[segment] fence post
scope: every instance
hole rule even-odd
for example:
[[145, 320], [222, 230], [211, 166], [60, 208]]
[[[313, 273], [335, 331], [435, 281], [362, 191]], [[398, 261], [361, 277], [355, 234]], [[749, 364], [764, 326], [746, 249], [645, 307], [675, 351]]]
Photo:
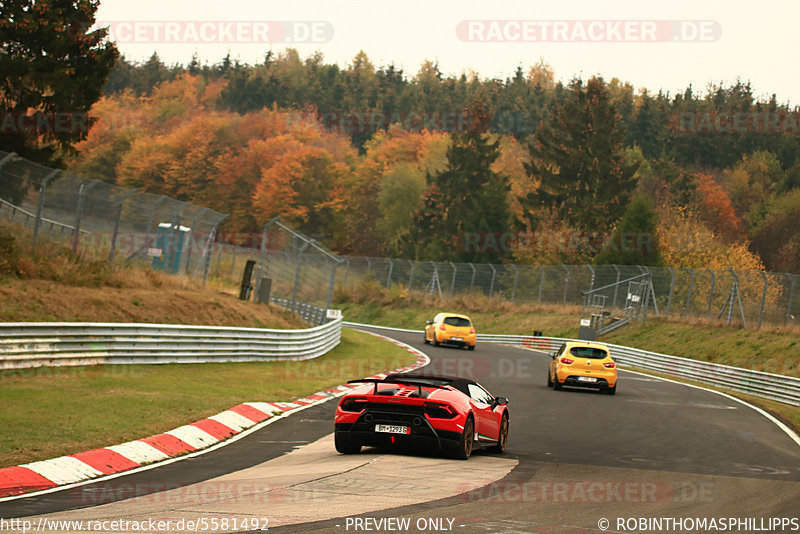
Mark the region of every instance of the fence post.
[[684, 317], [688, 317], [690, 309], [694, 279], [694, 275], [693, 270], [689, 268], [684, 269], [689, 273], [690, 277], [690, 281], [688, 290], [686, 306], [685, 313]]
[[[266, 223], [262, 231], [259, 255], [256, 273], [256, 279], [254, 289], [255, 294], [258, 295], [260, 291], [261, 280], [264, 275], [264, 266], [267, 257], [268, 237], [268, 233], [270, 226], [276, 221], [274, 219]], [[238, 240], [238, 236], [234, 236], [234, 246], [236, 247]], [[273, 283], [272, 287], [274, 288], [275, 284]]]
[[472, 274], [470, 286], [470, 293], [472, 293], [476, 274], [476, 269], [472, 263], [468, 263], [472, 270]]
[[489, 297], [490, 298], [492, 298], [493, 294], [493, 289], [495, 281], [496, 275], [496, 270], [493, 264], [489, 264], [489, 265], [492, 270], [492, 276], [490, 284]]
[[326, 309], [330, 309], [332, 301], [333, 291], [334, 291], [335, 279], [336, 271], [341, 262], [336, 262], [338, 263], [334, 263], [331, 273], [327, 300]]
[[137, 189], [131, 189], [124, 194], [118, 203], [119, 206], [112, 236], [110, 253], [108, 263], [111, 264], [115, 256], [116, 244], [120, 224], [125, 201], [137, 191]]
[[538, 293], [538, 297], [537, 304], [541, 305], [542, 296], [544, 281], [545, 274], [543, 266], [539, 266], [541, 273], [540, 284]]
[[196, 215], [192, 222], [192, 227], [190, 233], [186, 261], [185, 274], [188, 274], [190, 269], [190, 265], [193, 248], [193, 243], [197, 234], [197, 226], [202, 215], [209, 211], [209, 208], [202, 208]]
[[347, 280], [350, 268], [350, 259], [348, 255], [347, 257], [345, 257], [346, 264], [346, 268], [344, 277], [343, 282], [343, 287], [346, 292], [347, 288]]
[[793, 276], [787, 273], [785, 276], [790, 282], [790, 288], [789, 295], [786, 312], [785, 323], [787, 327], [790, 321], [793, 297], [794, 296], [795, 280]]
[[212, 251], [211, 248], [216, 240], [217, 231], [220, 220], [213, 226], [206, 243], [203, 253], [204, 262], [203, 263], [203, 286], [206, 285], [208, 276], [210, 269]]
[[709, 294], [708, 303], [707, 313], [707, 317], [710, 317], [711, 311], [712, 302], [715, 288], [715, 282], [716, 278], [713, 270], [709, 268], [708, 271], [712, 278], [712, 282]]
[[[238, 234], [234, 233], [232, 257], [231, 274], [232, 277], [235, 276], [235, 270], [236, 258], [238, 250]], [[222, 248], [220, 246], [220, 254]], [[251, 243], [252, 245], [252, 240]]]
[[389, 262], [388, 277], [387, 275], [386, 288], [387, 290], [390, 289], [392, 273], [393, 269], [393, 261], [390, 257], [388, 260]]
[[510, 264], [513, 269], [515, 274], [514, 275], [514, 280], [513, 284], [511, 302], [514, 303], [517, 288], [518, 276], [519, 273], [517, 268], [514, 264]]
[[620, 279], [621, 273], [619, 267], [615, 264], [611, 266], [613, 266], [616, 272], [616, 282], [614, 290], [614, 294], [612, 302], [612, 308], [615, 308], [616, 306], [617, 299]]
[[[410, 268], [410, 272], [408, 285], [409, 295], [413, 287], [413, 282], [415, 266], [415, 262], [411, 260], [406, 260], [409, 262]], [[349, 261], [348, 264], [349, 266]]]
[[365, 256], [365, 258], [367, 262], [368, 266], [367, 273], [368, 276], [371, 272], [371, 261], [369, 257]]
[[765, 302], [768, 286], [768, 279], [766, 273], [763, 271], [759, 271], [762, 277], [764, 282], [764, 286], [762, 295], [758, 325], [757, 329], [761, 330], [760, 329], [762, 325], [763, 318], [765, 307]]
[[676, 281], [676, 275], [675, 270], [671, 267], [668, 268], [671, 274], [671, 282], [666, 311], [666, 318], [670, 317], [669, 316], [674, 289], [675, 279]]
[[78, 201], [75, 214], [75, 220], [73, 225], [72, 248], [73, 253], [77, 253], [78, 249], [79, 236], [80, 232], [80, 225], [87, 192], [94, 184], [90, 184], [87, 188], [86, 184], [81, 184], [78, 193]]
[[54, 170], [43, 179], [40, 187], [39, 196], [37, 204], [37, 208], [36, 217], [34, 221], [33, 238], [33, 249], [35, 254], [37, 246], [38, 234], [41, 222], [43, 208], [47, 184], [52, 179], [56, 178], [61, 172], [61, 170]]
[[305, 249], [309, 246], [310, 242], [305, 241], [302, 247], [298, 251], [298, 256], [296, 269], [292, 300], [293, 305], [296, 305], [300, 274], [301, 270], [303, 253]]
[[586, 264], [591, 273], [590, 286], [589, 291], [591, 292], [593, 289], [595, 278], [595, 269], [590, 264]]
[[564, 287], [563, 300], [563, 304], [566, 305], [567, 291], [570, 275], [569, 269], [566, 265], [562, 265], [566, 272]]
[[456, 277], [457, 271], [457, 267], [453, 262], [449, 262], [451, 265], [453, 269], [453, 273], [451, 279], [450, 293], [450, 297], [452, 297], [454, 293], [454, 288]]

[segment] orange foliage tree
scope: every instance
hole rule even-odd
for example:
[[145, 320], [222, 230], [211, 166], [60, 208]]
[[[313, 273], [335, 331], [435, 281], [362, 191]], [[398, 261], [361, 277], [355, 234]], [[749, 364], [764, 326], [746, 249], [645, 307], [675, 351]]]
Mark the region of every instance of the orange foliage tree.
[[708, 173], [696, 173], [694, 178], [697, 194], [697, 204], [698, 212], [711, 231], [718, 235], [727, 242], [732, 243], [743, 238], [744, 233], [740, 219], [736, 214], [729, 196], [725, 191]]

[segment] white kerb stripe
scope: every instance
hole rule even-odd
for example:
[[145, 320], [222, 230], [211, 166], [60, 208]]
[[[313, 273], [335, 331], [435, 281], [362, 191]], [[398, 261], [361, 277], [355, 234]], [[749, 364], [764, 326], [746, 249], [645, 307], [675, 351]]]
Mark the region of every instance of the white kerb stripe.
[[276, 402], [272, 403], [266, 403], [272, 405], [274, 410], [282, 412], [283, 411], [287, 411], [299, 407], [300, 405], [295, 403], [287, 402]]
[[197, 449], [202, 449], [211, 445], [218, 443], [218, 439], [204, 431], [192, 425], [185, 425], [165, 433], [181, 440]]
[[106, 449], [111, 450], [141, 465], [162, 460], [169, 458], [167, 454], [144, 442], [140, 441], [134, 441], [107, 447]]
[[22, 467], [26, 467], [53, 482], [60, 485], [72, 483], [96, 477], [104, 474], [85, 463], [75, 458], [66, 456], [48, 460], [35, 462], [23, 465]]
[[265, 402], [248, 402], [243, 404], [245, 404], [264, 413], [268, 415], [272, 415], [278, 411], [275, 407]]
[[233, 411], [227, 410], [210, 417], [210, 419], [214, 420], [238, 432], [249, 427], [253, 426], [255, 422]]

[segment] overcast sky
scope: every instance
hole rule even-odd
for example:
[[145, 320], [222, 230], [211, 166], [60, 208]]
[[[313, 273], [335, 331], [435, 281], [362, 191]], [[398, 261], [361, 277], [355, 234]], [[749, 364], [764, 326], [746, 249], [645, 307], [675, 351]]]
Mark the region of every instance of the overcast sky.
[[[155, 50], [166, 63], [187, 63], [196, 50], [202, 61], [216, 63], [230, 51], [232, 57], [251, 64], [261, 62], [267, 50], [278, 52], [293, 45], [304, 58], [319, 50], [327, 60], [345, 67], [359, 50], [364, 50], [377, 67], [395, 63], [411, 78], [425, 59], [435, 60], [446, 75], [473, 71], [484, 77], [509, 77], [520, 64], [526, 69], [542, 58], [554, 68], [558, 79], [599, 74], [608, 79], [616, 77], [639, 89], [681, 91], [689, 84], [702, 91], [711, 83], [750, 80], [756, 96], [766, 98], [774, 92], [780, 101], [800, 106], [800, 0], [763, 0], [756, 2], [705, 0], [566, 0], [545, 2], [537, 0], [296, 0], [278, 2], [267, 0], [102, 0], [97, 19], [112, 26], [120, 49], [129, 59], [143, 61]], [[160, 23], [172, 23], [170, 33]]]

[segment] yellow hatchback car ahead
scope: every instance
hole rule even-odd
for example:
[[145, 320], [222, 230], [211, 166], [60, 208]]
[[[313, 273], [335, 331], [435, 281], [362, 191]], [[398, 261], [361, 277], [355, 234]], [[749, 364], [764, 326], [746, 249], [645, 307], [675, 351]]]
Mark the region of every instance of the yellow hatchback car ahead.
[[596, 388], [611, 395], [615, 395], [617, 383], [617, 368], [606, 345], [592, 342], [565, 342], [558, 351], [551, 353], [552, 360], [550, 365], [546, 384], [556, 390], [560, 390], [563, 386]]
[[438, 313], [432, 321], [427, 321], [424, 333], [424, 341], [426, 344], [431, 343], [435, 346], [445, 343], [452, 344], [472, 350], [475, 350], [477, 334], [469, 316], [451, 313]]

